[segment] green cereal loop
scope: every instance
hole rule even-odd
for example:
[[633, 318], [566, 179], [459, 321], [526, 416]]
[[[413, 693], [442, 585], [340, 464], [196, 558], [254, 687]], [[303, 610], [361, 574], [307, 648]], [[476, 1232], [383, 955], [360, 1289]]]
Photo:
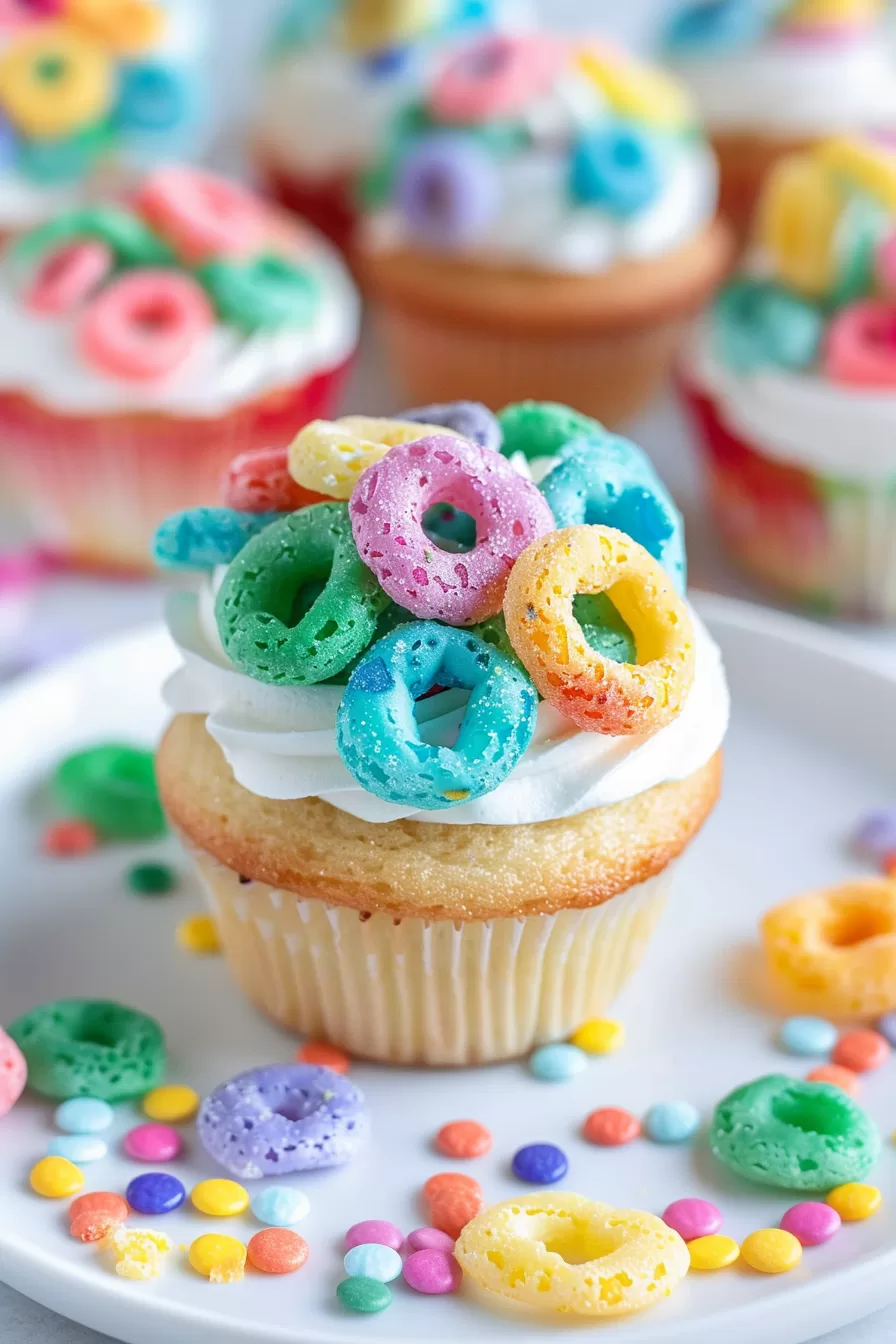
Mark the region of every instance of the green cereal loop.
[[154, 754], [149, 750], [110, 742], [71, 754], [58, 765], [53, 780], [54, 791], [62, 807], [73, 816], [90, 822], [108, 839], [145, 839], [160, 835], [167, 829], [155, 778]]
[[28, 1085], [36, 1091], [53, 1099], [87, 1096], [113, 1103], [142, 1095], [163, 1081], [166, 1067], [165, 1036], [155, 1019], [116, 1002], [84, 999], [64, 999], [45, 1004], [20, 1017], [6, 1029], [25, 1057], [28, 1067]]
[[24, 235], [12, 245], [11, 254], [13, 265], [29, 265], [37, 261], [49, 251], [76, 241], [89, 240], [100, 241], [110, 248], [119, 267], [164, 265], [172, 261], [173, 253], [139, 216], [120, 206], [108, 204], [72, 209]]
[[781, 1075], [771, 1075], [737, 1088], [716, 1106], [709, 1142], [714, 1155], [734, 1172], [756, 1183], [790, 1190], [825, 1191], [847, 1182], [862, 1180], [874, 1164], [881, 1150], [880, 1132], [868, 1116], [843, 1090], [830, 1084], [803, 1081]]
[[304, 327], [310, 325], [319, 307], [320, 291], [317, 279], [308, 271], [273, 253], [265, 253], [245, 263], [223, 259], [212, 260], [199, 267], [196, 274], [208, 292], [220, 319], [244, 330], [274, 329], [285, 326]]
[[272, 684], [312, 685], [331, 679], [369, 646], [376, 631], [378, 617], [391, 602], [360, 558], [354, 542], [346, 502], [316, 504], [285, 516], [252, 539], [229, 566], [216, 600], [216, 616], [221, 640], [228, 655], [237, 667], [255, 679]]
[[599, 440], [609, 432], [597, 421], [558, 403], [529, 401], [508, 405], [497, 416], [503, 434], [502, 455], [509, 456], [521, 451], [527, 460], [558, 455], [570, 440], [583, 436]]

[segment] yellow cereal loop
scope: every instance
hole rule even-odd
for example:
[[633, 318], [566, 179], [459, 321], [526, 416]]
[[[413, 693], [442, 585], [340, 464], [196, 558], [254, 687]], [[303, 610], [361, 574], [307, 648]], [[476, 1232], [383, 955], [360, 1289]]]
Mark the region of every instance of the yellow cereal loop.
[[210, 1216], [221, 1217], [231, 1217], [241, 1214], [249, 1206], [249, 1196], [247, 1191], [235, 1181], [220, 1178], [207, 1180], [198, 1184], [192, 1191], [191, 1198], [194, 1207], [200, 1212]]
[[64, 1198], [72, 1196], [82, 1189], [85, 1180], [83, 1172], [69, 1160], [59, 1156], [50, 1156], [40, 1160], [30, 1171], [30, 1182], [32, 1189], [38, 1194], [46, 1198]]
[[883, 7], [881, 0], [791, 0], [782, 18], [788, 27], [808, 27], [813, 28], [835, 24], [860, 24], [869, 23], [880, 15]]
[[794, 154], [780, 160], [766, 180], [757, 211], [756, 238], [771, 262], [774, 278], [810, 297], [817, 297], [826, 293], [833, 284], [836, 266], [835, 236], [845, 203], [844, 195], [832, 173], [813, 154]]
[[67, 0], [65, 11], [70, 19], [84, 28], [96, 39], [105, 43], [116, 52], [124, 54], [135, 54], [156, 43], [164, 31], [166, 17], [159, 5], [146, 0]]
[[464, 1227], [454, 1253], [464, 1272], [485, 1290], [538, 1308], [592, 1317], [619, 1316], [644, 1308], [670, 1294], [688, 1271], [689, 1253], [681, 1237], [654, 1215], [637, 1210], [621, 1209], [573, 1193], [531, 1194], [493, 1206]]
[[238, 1282], [243, 1278], [247, 1253], [247, 1247], [234, 1237], [216, 1234], [205, 1234], [193, 1241], [189, 1250], [189, 1263], [195, 1271], [215, 1284], [222, 1284]]
[[193, 1089], [184, 1085], [163, 1085], [146, 1094], [143, 1099], [142, 1106], [145, 1114], [154, 1121], [170, 1124], [180, 1124], [191, 1120], [198, 1110], [200, 1099], [198, 1093]]
[[[517, 560], [509, 576], [504, 601], [505, 624], [511, 644], [543, 698], [585, 731], [618, 734], [652, 734], [679, 715], [693, 681], [695, 656], [694, 637], [691, 619], [668, 574], [652, 556], [628, 535], [614, 528], [583, 524], [548, 533], [532, 542]], [[635, 664], [617, 663], [592, 648], [572, 611], [576, 594], [606, 592], [634, 636], [639, 661]]]
[[802, 1246], [798, 1239], [791, 1233], [779, 1228], [767, 1228], [753, 1232], [746, 1237], [740, 1248], [740, 1256], [749, 1267], [761, 1273], [774, 1274], [786, 1272], [795, 1268], [802, 1258]]
[[110, 107], [114, 93], [113, 69], [108, 55], [91, 37], [66, 22], [43, 23], [26, 29], [13, 40], [0, 59], [0, 102], [12, 121], [26, 136], [36, 139], [62, 138], [98, 120]]
[[640, 64], [615, 52], [604, 53], [597, 47], [584, 49], [577, 58], [578, 66], [596, 86], [614, 112], [622, 117], [629, 117], [660, 129], [671, 130], [683, 128], [696, 121], [696, 112], [689, 96], [683, 86], [674, 78], [661, 70]]
[[443, 427], [413, 422], [361, 416], [346, 416], [334, 422], [320, 420], [312, 421], [301, 430], [289, 448], [289, 473], [299, 486], [336, 499], [349, 499], [360, 474], [368, 467], [381, 460], [392, 447], [435, 434], [459, 437], [456, 432]]
[[848, 185], [865, 191], [878, 199], [890, 210], [896, 210], [896, 154], [893, 150], [867, 140], [839, 137], [821, 142], [814, 152], [815, 159], [828, 172]]
[[878, 1188], [864, 1183], [850, 1182], [837, 1187], [828, 1194], [825, 1202], [837, 1212], [842, 1220], [846, 1222], [861, 1221], [875, 1214], [882, 1205], [882, 1193]]
[[344, 40], [349, 47], [361, 50], [389, 47], [404, 42], [431, 27], [445, 7], [442, 0], [347, 0], [344, 6], [343, 27]]
[[612, 1053], [623, 1045], [625, 1040], [625, 1029], [622, 1023], [609, 1019], [599, 1019], [595, 1018], [584, 1023], [570, 1036], [570, 1042], [587, 1053], [599, 1055]]
[[739, 1258], [740, 1250], [738, 1243], [731, 1238], [721, 1234], [710, 1234], [693, 1239], [688, 1244], [688, 1249], [691, 1269], [704, 1272], [713, 1271], [728, 1267]]
[[764, 956], [772, 985], [787, 1006], [827, 1017], [872, 1017], [896, 1007], [896, 881], [869, 877], [801, 895], [772, 908], [761, 920], [760, 931]]
[[217, 926], [213, 918], [207, 915], [200, 915], [186, 918], [178, 924], [176, 931], [176, 942], [181, 949], [195, 955], [207, 955], [219, 953], [221, 949], [220, 937]]
[[131, 1229], [119, 1225], [104, 1244], [114, 1255], [116, 1273], [123, 1278], [134, 1281], [149, 1281], [159, 1276], [165, 1256], [173, 1250], [173, 1245], [167, 1236], [150, 1230]]

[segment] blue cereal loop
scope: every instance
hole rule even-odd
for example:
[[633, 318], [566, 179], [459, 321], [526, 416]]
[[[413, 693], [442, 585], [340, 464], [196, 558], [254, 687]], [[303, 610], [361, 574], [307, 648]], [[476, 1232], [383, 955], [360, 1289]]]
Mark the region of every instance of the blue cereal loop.
[[669, 493], [658, 477], [648, 457], [634, 444], [620, 436], [608, 435], [595, 441], [585, 436], [567, 445], [558, 464], [540, 484], [559, 528], [584, 524], [596, 524], [613, 527], [629, 535], [649, 552], [668, 572], [678, 592], [684, 594], [686, 587], [686, 557], [683, 520]]
[[206, 569], [231, 562], [252, 538], [283, 516], [278, 513], [243, 513], [221, 507], [197, 507], [171, 515], [157, 529], [151, 546], [154, 561], [162, 568]]
[[712, 309], [712, 328], [722, 360], [737, 373], [747, 373], [764, 366], [776, 366], [792, 370], [809, 368], [817, 357], [824, 329], [824, 320], [820, 311], [806, 300], [771, 282], [744, 277], [731, 283], [717, 296]]
[[753, 0], [695, 0], [677, 13], [666, 30], [664, 45], [668, 52], [674, 54], [700, 53], [711, 54], [747, 46], [758, 40], [768, 25], [768, 11], [772, 6]]
[[[364, 789], [393, 804], [428, 811], [450, 808], [492, 792], [507, 777], [532, 741], [537, 713], [537, 695], [530, 681], [504, 654], [467, 631], [424, 620], [402, 627], [370, 647], [351, 676], [337, 715], [337, 745], [342, 760]], [[413, 704], [436, 684], [442, 687], [465, 687], [472, 691], [454, 747], [434, 745], [422, 741]]]
[[115, 123], [127, 133], [164, 133], [178, 128], [191, 119], [193, 99], [189, 83], [182, 73], [172, 66], [156, 61], [144, 61], [126, 65], [121, 68], [118, 100], [114, 114]]
[[574, 199], [585, 205], [599, 206], [618, 218], [627, 218], [646, 208], [659, 196], [663, 181], [662, 162], [654, 142], [638, 127], [632, 123], [617, 121], [583, 134], [574, 147], [571, 164], [570, 188]]

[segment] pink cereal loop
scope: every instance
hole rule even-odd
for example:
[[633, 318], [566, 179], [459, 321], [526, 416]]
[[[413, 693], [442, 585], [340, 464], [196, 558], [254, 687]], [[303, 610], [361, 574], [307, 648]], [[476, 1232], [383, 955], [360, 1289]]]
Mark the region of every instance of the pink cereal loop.
[[511, 36], [496, 34], [467, 45], [450, 59], [435, 83], [431, 96], [431, 108], [437, 119], [451, 123], [476, 123], [520, 114], [530, 102], [547, 93], [566, 60], [568, 49], [563, 43], [545, 36]]
[[[538, 487], [515, 471], [506, 458], [458, 437], [431, 435], [410, 443], [398, 445], [360, 475], [348, 505], [357, 549], [386, 592], [421, 619], [437, 619], [456, 626], [471, 625], [500, 611], [509, 571], [529, 542], [555, 528], [551, 512]], [[474, 548], [466, 553], [442, 550], [423, 533], [422, 516], [435, 503], [446, 503], [474, 517], [477, 539]]]
[[121, 276], [108, 286], [84, 311], [80, 325], [80, 349], [85, 360], [103, 373], [134, 381], [149, 381], [170, 375], [186, 361], [194, 347], [212, 327], [214, 319], [210, 302], [201, 286], [187, 274], [161, 269], [138, 269]]
[[114, 260], [111, 250], [99, 240], [84, 240], [69, 244], [53, 252], [43, 259], [24, 297], [26, 306], [33, 311], [46, 314], [61, 314], [71, 311], [83, 302], [93, 293], [112, 271]]
[[873, 299], [855, 303], [844, 308], [832, 319], [828, 329], [823, 357], [824, 372], [832, 381], [855, 386], [876, 387], [896, 387], [896, 303]]
[[239, 184], [192, 167], [170, 165], [157, 168], [147, 177], [136, 194], [135, 204], [148, 221], [162, 232], [184, 259], [196, 264], [217, 256], [246, 256], [259, 249], [265, 241], [267, 223], [265, 210], [252, 194]]
[[27, 1079], [27, 1064], [17, 1044], [0, 1028], [0, 1116], [7, 1114], [19, 1099], [25, 1087]]

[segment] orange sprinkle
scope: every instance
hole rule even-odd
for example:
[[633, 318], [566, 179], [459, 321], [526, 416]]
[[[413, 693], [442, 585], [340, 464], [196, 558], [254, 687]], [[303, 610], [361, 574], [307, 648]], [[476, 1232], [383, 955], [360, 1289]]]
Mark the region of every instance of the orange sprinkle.
[[46, 855], [57, 858], [76, 857], [96, 850], [100, 844], [97, 830], [88, 821], [74, 820], [66, 820], [53, 823], [45, 829], [41, 838], [41, 849]]
[[255, 1269], [268, 1274], [288, 1274], [298, 1271], [308, 1259], [309, 1249], [307, 1242], [298, 1234], [286, 1228], [270, 1227], [257, 1232], [248, 1242], [247, 1253], [249, 1262]]
[[890, 1045], [883, 1035], [875, 1031], [868, 1029], [845, 1032], [836, 1043], [831, 1057], [834, 1064], [850, 1070], [854, 1073], [863, 1073], [872, 1071], [880, 1067], [887, 1059], [890, 1054]]
[[816, 1067], [807, 1074], [807, 1080], [814, 1082], [824, 1082], [839, 1087], [851, 1097], [856, 1098], [859, 1092], [859, 1080], [856, 1074], [849, 1069], [835, 1064], [828, 1064]]
[[471, 1159], [485, 1155], [492, 1148], [493, 1138], [491, 1133], [486, 1127], [475, 1121], [469, 1120], [449, 1122], [441, 1128], [436, 1135], [435, 1144], [439, 1151], [449, 1157], [460, 1159]]
[[473, 1194], [482, 1199], [482, 1189], [479, 1183], [475, 1178], [460, 1172], [443, 1172], [435, 1175], [428, 1179], [423, 1188], [422, 1194], [425, 1202], [431, 1204], [447, 1195], [452, 1195], [459, 1192]]
[[310, 1041], [301, 1046], [296, 1053], [297, 1062], [326, 1067], [339, 1074], [347, 1074], [351, 1064], [350, 1057], [337, 1047], [322, 1041]]
[[70, 1207], [69, 1214], [71, 1235], [87, 1244], [101, 1241], [126, 1220], [130, 1211], [127, 1203], [122, 1196], [112, 1192], [94, 1192], [76, 1198]]
[[594, 1111], [586, 1118], [583, 1128], [583, 1135], [585, 1139], [594, 1144], [602, 1146], [619, 1146], [632, 1141], [640, 1136], [641, 1128], [639, 1119], [631, 1113], [621, 1108], [613, 1107], [604, 1107]]
[[465, 1190], [459, 1189], [441, 1194], [429, 1204], [429, 1218], [432, 1226], [456, 1240], [470, 1221], [481, 1212], [484, 1206], [484, 1202], [481, 1191]]

